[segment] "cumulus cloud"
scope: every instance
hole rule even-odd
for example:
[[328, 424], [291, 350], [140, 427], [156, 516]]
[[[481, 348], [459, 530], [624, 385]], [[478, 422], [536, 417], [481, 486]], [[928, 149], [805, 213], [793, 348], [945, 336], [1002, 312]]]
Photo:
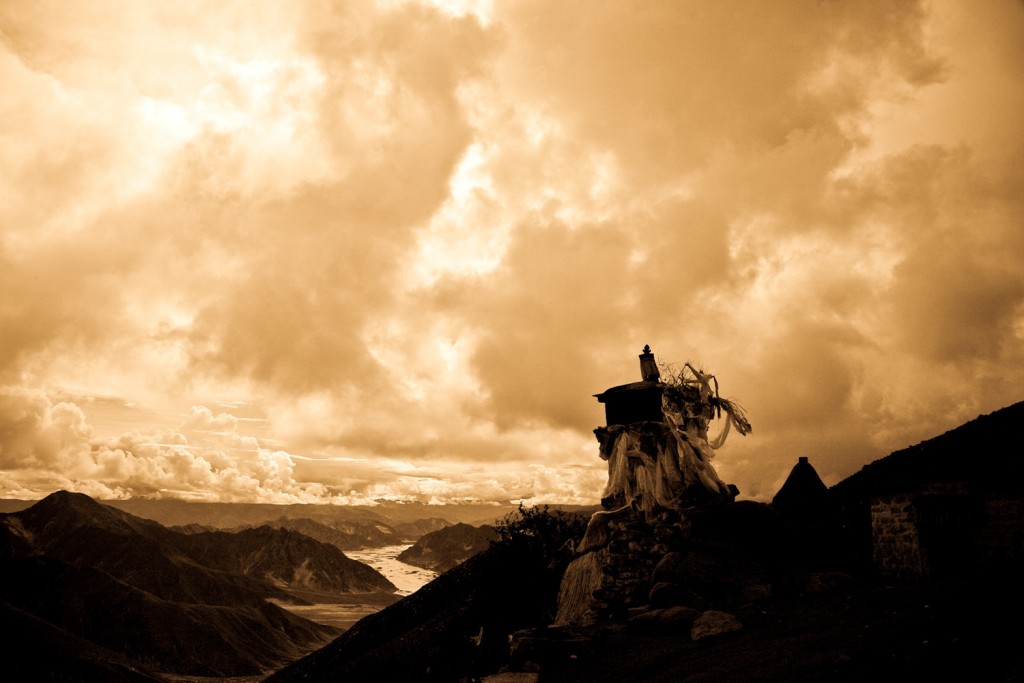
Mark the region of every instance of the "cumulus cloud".
[[[330, 502], [331, 492], [318, 482], [298, 482], [294, 476], [295, 466], [291, 453], [262, 447], [258, 440], [234, 433], [235, 417], [223, 413], [213, 418], [210, 409], [197, 405], [181, 429], [207, 432], [207, 439], [192, 443], [182, 430], [132, 431], [108, 438], [97, 437], [81, 408], [71, 402], [52, 403], [43, 395], [8, 391], [0, 394], [0, 424], [5, 425], [0, 453], [0, 468], [6, 486], [15, 491], [47, 490], [58, 488], [83, 492], [106, 498], [121, 498], [134, 496], [175, 497], [202, 500], [278, 502]], [[213, 426], [230, 430], [214, 432], [207, 430]]]
[[[729, 440], [715, 464], [747, 497], [769, 498], [801, 454], [832, 484], [875, 458], [1019, 399], [1024, 333], [1023, 143], [1017, 130], [1024, 115], [1024, 10], [1019, 3], [771, 3], [556, 4], [526, 0], [499, 4], [407, 2], [326, 6], [321, 3], [221, 7], [7, 2], [0, 12], [0, 117], [0, 269], [0, 381], [9, 387], [0, 407], [0, 494], [15, 495], [63, 484], [120, 496], [144, 493], [243, 500], [362, 500], [367, 498], [597, 500], [604, 470], [591, 431], [604, 420], [593, 393], [639, 378], [635, 355], [649, 342], [662, 361], [703, 363], [750, 413], [754, 434]], [[229, 400], [251, 404], [264, 420], [258, 433], [231, 410], [206, 408]], [[149, 412], [120, 410], [74, 398], [89, 395], [144, 402]]]

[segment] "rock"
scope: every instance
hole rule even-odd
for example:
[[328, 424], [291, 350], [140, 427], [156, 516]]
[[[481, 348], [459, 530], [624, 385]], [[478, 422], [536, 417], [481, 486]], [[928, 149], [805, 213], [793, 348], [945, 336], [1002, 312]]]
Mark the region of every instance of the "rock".
[[690, 628], [701, 613], [695, 608], [683, 606], [676, 606], [642, 611], [630, 618], [628, 623], [633, 627], [662, 629], [667, 628]]
[[578, 658], [586, 655], [592, 646], [592, 639], [578, 635], [571, 630], [554, 627], [541, 628], [527, 629], [512, 634], [509, 639], [510, 662], [511, 668], [522, 670], [542, 669], [548, 665]]
[[648, 602], [651, 608], [671, 607], [680, 605], [703, 606], [704, 600], [700, 597], [676, 583], [670, 582], [660, 582], [654, 584], [649, 593]]
[[742, 630], [743, 625], [734, 615], [724, 612], [710, 610], [703, 613], [695, 620], [691, 629], [691, 638], [695, 641], [705, 638]]
[[665, 554], [655, 567], [652, 576], [652, 580], [657, 583], [662, 582], [669, 582], [676, 583], [676, 577], [681, 575], [680, 567], [682, 567], [687, 555], [682, 552], [674, 551]]
[[684, 606], [675, 606], [664, 608], [659, 615], [659, 621], [667, 625], [685, 624], [689, 625], [695, 622], [701, 612], [695, 608]]
[[558, 599], [555, 626], [592, 624], [597, 619], [597, 615], [603, 605], [599, 599], [600, 591], [604, 577], [602, 566], [607, 560], [607, 551], [601, 550], [587, 553], [573, 560], [568, 566], [562, 579]]
[[728, 606], [770, 597], [773, 593], [770, 580], [758, 562], [749, 555], [728, 543], [705, 543], [694, 547], [684, 556], [679, 553], [668, 553], [655, 568], [654, 579], [656, 583], [676, 584], [685, 590], [703, 597], [712, 605]]
[[482, 683], [537, 683], [540, 678], [539, 673], [517, 672], [505, 672], [486, 676], [482, 679]]

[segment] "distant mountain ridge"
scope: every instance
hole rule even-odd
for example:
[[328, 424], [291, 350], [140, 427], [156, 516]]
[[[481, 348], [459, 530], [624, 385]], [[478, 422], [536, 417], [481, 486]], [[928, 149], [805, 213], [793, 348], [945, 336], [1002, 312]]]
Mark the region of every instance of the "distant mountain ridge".
[[332, 545], [323, 543], [300, 532], [265, 525], [232, 533], [221, 531], [187, 535], [183, 545], [190, 550], [190, 556], [207, 566], [262, 579], [275, 586], [283, 588], [304, 588], [342, 593], [394, 592], [397, 588], [381, 574], [370, 566], [349, 558]]
[[519, 507], [514, 503], [431, 505], [420, 503], [383, 502], [378, 505], [280, 504], [192, 502], [175, 499], [136, 499], [101, 501], [106, 504], [139, 516], [155, 520], [166, 526], [183, 525], [193, 523], [224, 529], [245, 526], [259, 526], [282, 518], [291, 519], [307, 518], [328, 526], [343, 528], [343, 523], [371, 524], [380, 523], [395, 529], [401, 534], [408, 534], [413, 528], [401, 528], [405, 524], [417, 525], [425, 520], [442, 518], [449, 523], [462, 522], [472, 524], [493, 523]]

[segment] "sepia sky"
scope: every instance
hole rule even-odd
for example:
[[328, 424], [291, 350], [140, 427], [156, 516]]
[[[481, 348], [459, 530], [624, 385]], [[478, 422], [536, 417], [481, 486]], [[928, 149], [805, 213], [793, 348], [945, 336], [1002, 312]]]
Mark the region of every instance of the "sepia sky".
[[[637, 355], [649, 343], [662, 363], [702, 365], [747, 412], [754, 432], [731, 437], [714, 460], [718, 473], [750, 499], [769, 500], [802, 454], [831, 485], [875, 459], [1024, 398], [1024, 1], [928, 2], [675, 2], [428, 1], [150, 2], [4, 0], [0, 19], [0, 498], [37, 498], [62, 487], [102, 498], [148, 496], [227, 501], [362, 503], [373, 499], [596, 503], [607, 476], [592, 430], [605, 420], [594, 393], [640, 379]], [[964, 466], [985, 467], [978, 452]]]

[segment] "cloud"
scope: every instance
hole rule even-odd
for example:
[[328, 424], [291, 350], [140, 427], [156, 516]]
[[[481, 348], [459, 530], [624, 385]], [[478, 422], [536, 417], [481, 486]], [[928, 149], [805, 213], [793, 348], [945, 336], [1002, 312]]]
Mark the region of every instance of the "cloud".
[[[0, 424], [4, 425], [0, 464], [5, 486], [13, 490], [47, 491], [57, 488], [78, 491], [105, 498], [121, 498], [133, 496], [180, 497], [202, 500], [280, 502], [329, 502], [331, 493], [322, 485], [314, 482], [300, 482], [295, 479], [293, 457], [288, 452], [263, 448], [255, 438], [240, 436], [231, 429], [208, 433], [205, 441], [192, 442], [180, 431], [145, 432], [131, 431], [112, 438], [97, 438], [82, 409], [70, 402], [52, 403], [45, 396], [8, 391], [0, 394]], [[197, 406], [182, 427], [207, 432], [211, 426], [223, 428], [238, 423], [234, 417], [223, 413], [214, 418], [208, 408]]]
[[[715, 463], [747, 496], [769, 498], [799, 455], [808, 455], [830, 484], [879, 456], [1019, 399], [1024, 335], [1022, 116], [1024, 11], [1018, 3], [982, 2], [969, 9], [934, 3], [614, 4], [530, 2], [492, 5], [416, 3], [189, 6], [6, 3], [0, 13], [0, 76], [8, 83], [0, 102], [0, 251], [0, 380], [9, 387], [0, 419], [0, 492], [21, 492], [62, 483], [106, 492], [264, 500], [478, 497], [580, 500], [599, 493], [602, 468], [591, 432], [604, 418], [592, 394], [638, 378], [635, 354], [650, 343], [662, 361], [703, 363], [749, 412], [755, 432], [729, 441]], [[214, 404], [241, 401], [266, 420], [257, 430]], [[125, 411], [75, 398], [87, 395], [144, 403], [148, 410]]]

